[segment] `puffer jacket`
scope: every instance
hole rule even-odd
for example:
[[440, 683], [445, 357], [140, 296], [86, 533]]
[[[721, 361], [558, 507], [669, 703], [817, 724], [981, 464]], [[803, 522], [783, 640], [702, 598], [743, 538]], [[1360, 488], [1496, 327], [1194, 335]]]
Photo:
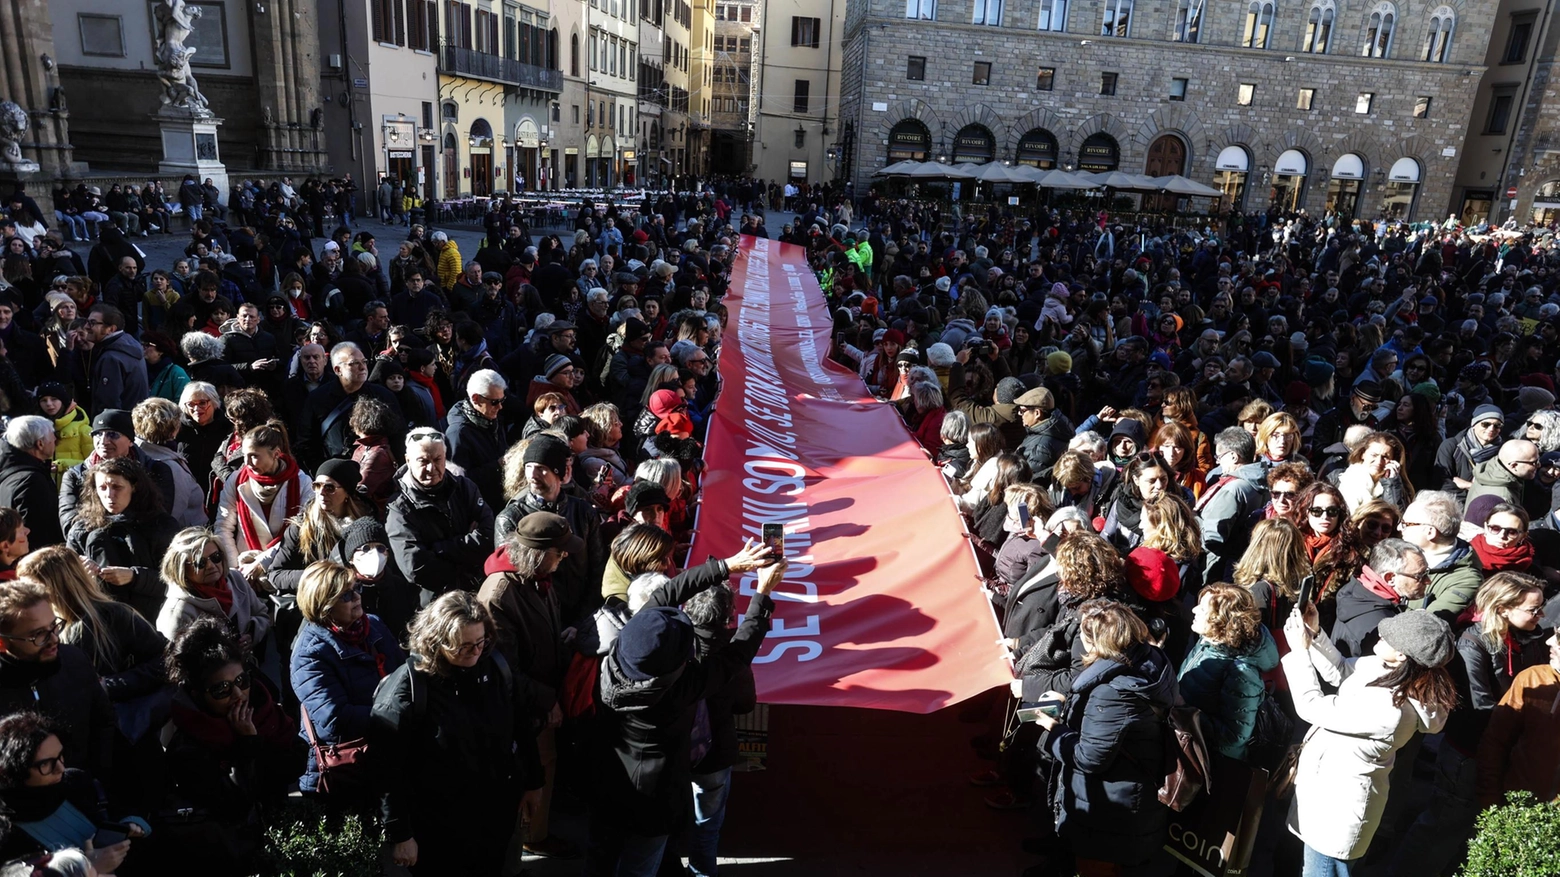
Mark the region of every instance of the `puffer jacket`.
[[[351, 741], [368, 736], [375, 691], [382, 679], [404, 664], [405, 655], [389, 628], [379, 619], [370, 614], [368, 643], [372, 652], [347, 643], [325, 627], [311, 622], [304, 623], [293, 642], [289, 670], [292, 687], [315, 730], [315, 737], [321, 745]], [[318, 790], [319, 772], [311, 746], [306, 769], [299, 781], [300, 789], [311, 792]], [[307, 745], [309, 736], [300, 716], [297, 735]]]
[[1197, 707], [1209, 721], [1214, 732], [1214, 739], [1209, 741], [1225, 756], [1244, 761], [1256, 722], [1257, 712], [1265, 693], [1262, 675], [1278, 667], [1279, 654], [1276, 642], [1266, 628], [1258, 625], [1258, 638], [1239, 651], [1205, 638], [1200, 639], [1183, 661], [1179, 674], [1180, 691], [1186, 704]]
[[57, 443], [54, 458], [57, 480], [67, 470], [83, 462], [93, 451], [91, 435], [90, 421], [84, 409], [74, 404], [71, 409], [53, 421], [57, 435]]
[[1176, 680], [1172, 663], [1162, 651], [1146, 643], [1139, 643], [1121, 660], [1105, 658], [1094, 661], [1076, 677], [1066, 704], [1065, 723], [1041, 735], [1040, 749], [1063, 768], [1054, 803], [1059, 835], [1069, 840], [1074, 854], [1080, 858], [1134, 865], [1150, 861], [1162, 847], [1168, 829], [1169, 811], [1156, 797], [1164, 778], [1164, 716], [1176, 701]]
[[1065, 452], [1074, 434], [1074, 427], [1067, 417], [1059, 411], [1053, 410], [1047, 418], [1026, 430], [1026, 435], [1016, 453], [1029, 464], [1033, 481], [1047, 486], [1051, 481], [1051, 470], [1058, 458]]
[[1401, 602], [1391, 600], [1372, 591], [1356, 578], [1339, 589], [1335, 599], [1336, 619], [1329, 632], [1331, 641], [1345, 657], [1358, 657], [1370, 654], [1379, 636], [1377, 628], [1381, 622], [1404, 611]]
[[1080, 622], [1077, 608], [1083, 601], [1065, 592], [1059, 591], [1060, 612], [1050, 626], [1033, 633], [1030, 647], [1023, 651], [1014, 668], [1022, 681], [1021, 702], [1037, 703], [1046, 691], [1067, 692], [1084, 667], [1083, 660], [1085, 653], [1080, 634]]
[[1472, 485], [1467, 492], [1464, 508], [1480, 496], [1494, 495], [1500, 498], [1501, 502], [1522, 506], [1525, 483], [1507, 468], [1497, 456], [1474, 466], [1473, 470]]
[[504, 497], [502, 461], [508, 446], [506, 428], [501, 420], [489, 420], [471, 408], [469, 402], [463, 399], [451, 407], [448, 413], [447, 437], [450, 461], [461, 467], [465, 476], [475, 482], [484, 500], [493, 508], [500, 507]]
[[130, 334], [117, 332], [95, 346], [90, 355], [90, 372], [91, 386], [89, 402], [89, 413], [95, 414], [107, 409], [115, 408], [129, 410], [149, 396], [149, 382], [143, 348]]
[[197, 482], [189, 464], [183, 455], [165, 446], [138, 439], [136, 445], [147, 461], [164, 464], [170, 474], [173, 488], [173, 495], [165, 500], [165, 504], [170, 506], [170, 514], [182, 527], [209, 526], [209, 519], [205, 510], [206, 490]]
[[[1394, 706], [1392, 689], [1371, 685], [1389, 672], [1381, 660], [1371, 655], [1349, 663], [1326, 637], [1316, 637], [1308, 649], [1290, 652], [1281, 659], [1298, 718], [1312, 725], [1300, 753], [1293, 801], [1288, 817], [1288, 828], [1311, 848], [1333, 858], [1351, 860], [1363, 857], [1378, 827], [1390, 790], [1390, 778], [1397, 751], [1417, 733], [1437, 733], [1444, 727], [1446, 716], [1412, 698]], [[1337, 687], [1336, 695], [1324, 694], [1321, 681]]]
[[592, 796], [599, 812], [627, 834], [651, 837], [669, 834], [684, 823], [690, 805], [691, 763], [691, 739], [698, 702], [725, 690], [736, 676], [749, 668], [769, 628], [774, 605], [769, 596], [755, 595], [741, 626], [729, 644], [669, 674], [638, 682], [627, 677], [618, 662], [616, 647], [604, 660], [600, 671], [601, 739], [607, 751], [600, 754]]

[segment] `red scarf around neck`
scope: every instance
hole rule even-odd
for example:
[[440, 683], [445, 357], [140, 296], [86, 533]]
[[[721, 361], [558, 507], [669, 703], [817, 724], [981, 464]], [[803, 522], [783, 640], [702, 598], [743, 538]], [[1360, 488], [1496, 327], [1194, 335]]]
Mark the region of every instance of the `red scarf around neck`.
[[1492, 546], [1487, 542], [1484, 534], [1479, 534], [1470, 543], [1480, 561], [1486, 575], [1509, 570], [1526, 571], [1533, 565], [1535, 550], [1530, 540], [1525, 540], [1519, 544], [1502, 549]]
[[1323, 553], [1337, 541], [1337, 534], [1321, 535], [1313, 533], [1307, 529], [1303, 533], [1304, 544], [1310, 561], [1314, 564], [1319, 556]]
[[445, 417], [446, 411], [439, 388], [434, 379], [423, 374], [419, 371], [413, 370], [406, 373], [407, 379], [417, 383], [429, 390], [433, 400], [436, 416], [441, 419]]
[[1362, 585], [1373, 594], [1384, 599], [1397, 603], [1403, 602], [1403, 596], [1396, 591], [1382, 576], [1368, 566], [1363, 566], [1359, 574], [1359, 579]]
[[215, 599], [220, 605], [224, 614], [231, 616], [234, 597], [225, 574], [213, 585], [201, 585], [192, 583], [186, 586], [186, 590], [193, 596], [198, 598]]
[[[247, 464], [239, 469], [235, 484], [236, 491], [246, 483], [251, 481], [264, 486], [284, 485], [286, 517], [290, 518], [297, 515], [301, 508], [300, 470], [295, 460], [290, 455], [282, 454], [283, 470], [275, 475], [264, 475], [256, 472]], [[254, 512], [248, 508], [240, 493], [237, 498], [238, 516], [245, 543], [246, 550], [261, 550], [270, 546], [261, 543], [253, 522]], [[271, 540], [272, 544], [280, 538], [280, 532]]]
[[354, 623], [346, 627], [331, 625], [329, 629], [341, 641], [370, 655], [375, 659], [378, 674], [382, 679], [386, 674], [386, 665], [385, 656], [372, 646], [370, 639], [371, 629], [368, 615], [366, 612]]

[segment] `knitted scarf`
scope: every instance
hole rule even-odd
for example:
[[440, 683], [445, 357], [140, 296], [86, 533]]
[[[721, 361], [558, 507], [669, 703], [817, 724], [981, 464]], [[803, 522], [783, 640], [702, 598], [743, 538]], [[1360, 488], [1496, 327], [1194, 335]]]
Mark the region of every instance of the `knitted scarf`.
[[1483, 533], [1473, 539], [1470, 544], [1480, 561], [1486, 576], [1509, 570], [1520, 571], [1527, 571], [1534, 563], [1535, 551], [1531, 541], [1527, 540], [1503, 549], [1491, 546]]
[[[263, 487], [273, 487], [282, 486], [285, 490], [286, 518], [295, 517], [301, 510], [299, 468], [295, 460], [289, 455], [284, 454], [280, 456], [283, 463], [281, 472], [275, 475], [266, 475], [256, 472], [247, 464], [239, 469], [235, 484], [235, 490], [241, 489], [243, 485], [251, 481]], [[247, 507], [240, 492], [237, 498], [239, 523], [244, 537], [246, 550], [261, 550], [269, 546], [261, 543], [254, 524], [254, 512]], [[270, 542], [274, 543], [281, 537], [279, 532]]]
[[379, 677], [383, 678], [386, 674], [386, 663], [384, 654], [374, 648], [370, 640], [371, 629], [368, 616], [365, 612], [357, 621], [346, 627], [331, 625], [329, 628], [333, 634], [345, 644], [359, 649], [374, 658]]
[[193, 583], [185, 585], [185, 589], [194, 597], [208, 599], [215, 599], [220, 605], [225, 615], [231, 615], [234, 597], [225, 574], [215, 583], [211, 585], [202, 585]]
[[1302, 531], [1306, 550], [1310, 561], [1314, 564], [1321, 554], [1334, 544], [1337, 539], [1337, 534], [1325, 535], [1315, 534], [1308, 531]]

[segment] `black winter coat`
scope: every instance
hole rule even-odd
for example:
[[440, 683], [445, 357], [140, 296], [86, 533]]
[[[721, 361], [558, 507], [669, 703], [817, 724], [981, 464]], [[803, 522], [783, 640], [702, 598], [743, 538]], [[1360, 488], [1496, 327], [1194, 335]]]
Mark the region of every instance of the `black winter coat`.
[[456, 589], [475, 591], [480, 584], [485, 560], [492, 549], [494, 520], [492, 510], [482, 498], [474, 481], [448, 472], [439, 487], [430, 492], [414, 485], [403, 466], [394, 477], [400, 493], [388, 504], [386, 526], [396, 564], [409, 581], [426, 592], [424, 596], [441, 594]]
[[1352, 579], [1339, 590], [1336, 596], [1336, 619], [1328, 635], [1344, 658], [1368, 656], [1379, 638], [1377, 628], [1381, 622], [1402, 612], [1403, 604], [1382, 597], [1369, 590], [1358, 578]]
[[599, 515], [590, 501], [562, 492], [556, 501], [549, 503], [527, 492], [511, 500], [498, 514], [493, 527], [493, 548], [504, 548], [521, 519], [535, 512], [544, 511], [560, 515], [568, 521], [571, 531], [585, 542], [586, 550], [582, 556], [569, 555], [553, 575], [553, 585], [558, 593], [560, 611], [565, 626], [572, 625], [583, 619], [601, 605], [600, 585], [605, 571], [609, 552], [601, 531]]
[[55, 719], [64, 727], [61, 738], [67, 763], [83, 767], [96, 777], [110, 777], [117, 724], [112, 705], [87, 654], [74, 646], [61, 643], [58, 648], [58, 660], [43, 662], [20, 661], [0, 654], [0, 715], [8, 715], [24, 710], [38, 710]]
[[1054, 803], [1058, 818], [1058, 833], [1069, 840], [1076, 857], [1137, 866], [1159, 855], [1168, 829], [1169, 810], [1157, 801], [1157, 791], [1164, 780], [1164, 716], [1176, 700], [1176, 669], [1161, 650], [1145, 643], [1136, 645], [1124, 660], [1100, 658], [1078, 675], [1066, 705], [1066, 724], [1042, 735], [1040, 748], [1063, 768]]
[[[115, 602], [96, 604], [102, 628], [96, 628], [79, 621], [68, 625], [62, 632], [62, 641], [75, 646], [95, 662], [95, 668], [112, 702], [122, 702], [149, 694], [166, 684], [166, 670], [163, 658], [168, 642], [153, 624], [126, 604]], [[95, 642], [100, 638], [114, 643], [119, 655], [111, 662], [96, 663], [94, 656]]]
[[0, 506], [17, 509], [30, 532], [30, 544], [40, 547], [63, 544], [64, 538], [58, 514], [58, 490], [48, 463], [4, 443], [0, 443]]
[[1067, 449], [1068, 444], [1074, 436], [1074, 426], [1062, 412], [1054, 411], [1045, 420], [1027, 429], [1025, 438], [1017, 450], [1018, 455], [1029, 464], [1032, 479], [1037, 483], [1049, 484], [1051, 480], [1051, 470], [1057, 460]]
[[129, 605], [147, 622], [155, 624], [168, 591], [160, 573], [162, 559], [174, 537], [182, 528], [177, 520], [167, 513], [159, 513], [151, 521], [133, 522], [122, 516], [114, 516], [107, 525], [90, 530], [79, 520], [69, 533], [67, 543], [70, 548], [101, 567], [118, 566], [131, 568], [133, 578], [124, 586], [105, 584], [105, 590], [118, 601]]
[[492, 508], [502, 508], [504, 501], [503, 472], [503, 456], [508, 449], [507, 432], [502, 420], [489, 420], [471, 408], [467, 400], [463, 399], [449, 408], [447, 435], [450, 460], [461, 467], [466, 477], [475, 483], [484, 499]]
[[595, 760], [597, 768], [593, 802], [598, 814], [625, 834], [651, 837], [673, 833], [685, 824], [689, 815], [692, 768], [690, 761], [691, 738], [697, 702], [725, 692], [729, 683], [749, 667], [768, 630], [774, 605], [769, 596], [755, 595], [742, 624], [729, 644], [699, 661], [690, 661], [679, 671], [642, 682], [627, 679], [617, 662], [616, 649], [603, 660], [599, 682], [601, 753]]

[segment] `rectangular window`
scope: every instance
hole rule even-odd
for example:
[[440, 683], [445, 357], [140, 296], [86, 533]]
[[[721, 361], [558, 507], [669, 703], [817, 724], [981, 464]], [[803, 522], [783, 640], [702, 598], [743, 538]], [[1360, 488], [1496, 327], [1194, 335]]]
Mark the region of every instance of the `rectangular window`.
[[796, 79], [794, 86], [794, 94], [793, 111], [797, 113], [809, 113], [810, 81], [805, 79]]
[[738, 50], [741, 53], [749, 53], [751, 43], [750, 38], [744, 38], [739, 39]]
[[740, 20], [743, 22], [751, 22], [751, 7], [745, 6], [740, 7]]
[[1037, 75], [1037, 82], [1036, 89], [1042, 91], [1050, 91], [1054, 89], [1055, 67], [1039, 67]]
[[572, 112], [572, 120], [573, 124], [580, 124], [580, 106], [576, 104], [571, 106]]
[[1534, 30], [1536, 19], [1536, 12], [1513, 13], [1505, 50], [1501, 60], [1501, 64], [1519, 64], [1525, 62], [1528, 45]]
[[935, 20], [936, 15], [935, 0], [906, 0], [905, 17], [909, 19], [928, 20]]
[[1039, 16], [1037, 27], [1041, 31], [1063, 32], [1065, 28], [1067, 5], [1067, 0], [1040, 0]]
[[985, 86], [990, 85], [991, 67], [991, 62], [975, 62], [973, 66], [972, 84], [976, 85]]
[[1185, 101], [1189, 82], [1188, 78], [1178, 78], [1172, 78], [1169, 99], [1175, 101]]
[[1172, 40], [1188, 43], [1198, 43], [1199, 39], [1204, 0], [1181, 0], [1178, 4], [1172, 34]]
[[1420, 96], [1416, 98], [1413, 113], [1413, 118], [1428, 118], [1429, 116], [1432, 99], [1430, 96]]
[[1296, 108], [1303, 111], [1310, 111], [1313, 105], [1315, 90], [1314, 88], [1300, 88], [1298, 94]]
[[1000, 26], [1002, 14], [1002, 0], [974, 0], [974, 7], [972, 23], [981, 25]]
[[1134, 0], [1104, 0], [1103, 4], [1104, 10], [1100, 36], [1126, 37], [1130, 36], [1130, 25]]
[[1484, 134], [1504, 134], [1509, 124], [1515, 97], [1514, 89], [1493, 93]]
[[1356, 114], [1370, 114], [1375, 93], [1359, 93], [1356, 100], [1355, 111]]
[[1241, 106], [1251, 106], [1253, 101], [1256, 84], [1249, 83], [1242, 83], [1238, 84], [1237, 104]]
[[793, 16], [791, 28], [791, 45], [815, 48], [819, 47], [820, 18], [812, 17]]
[[[78, 13], [78, 25], [82, 52], [86, 55], [102, 57], [125, 57], [126, 51], [122, 20], [121, 16]], [[378, 19], [376, 15], [375, 22], [377, 31]]]
[[794, 133], [794, 144], [795, 148], [800, 149], [805, 148], [806, 134], [804, 129], [798, 128]]
[[475, 13], [474, 47], [477, 52], [491, 53], [492, 47], [487, 44], [488, 24], [491, 14], [485, 10], [478, 9]]
[[433, 118], [433, 103], [425, 101], [421, 103], [422, 113], [422, 126], [426, 129], [432, 129], [434, 125]]
[[1112, 96], [1117, 93], [1118, 73], [1114, 72], [1102, 72], [1101, 79], [1100, 94], [1106, 96]]
[[907, 63], [907, 68], [906, 79], [912, 81], [924, 81], [925, 75], [926, 58], [923, 56], [909, 56]]

